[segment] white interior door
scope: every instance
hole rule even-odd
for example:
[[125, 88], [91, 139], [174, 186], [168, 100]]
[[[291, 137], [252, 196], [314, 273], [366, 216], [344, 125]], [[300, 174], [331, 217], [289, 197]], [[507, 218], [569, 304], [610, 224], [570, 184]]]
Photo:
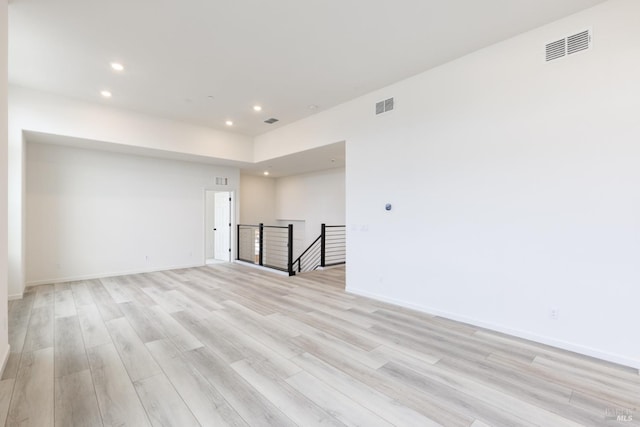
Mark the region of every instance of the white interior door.
[[205, 210], [205, 260], [214, 260], [214, 229], [215, 225], [214, 221], [215, 217], [215, 191], [205, 191], [205, 201], [206, 205]]
[[214, 196], [214, 259], [225, 261], [230, 261], [230, 250], [231, 220], [231, 211], [230, 192], [216, 192]]

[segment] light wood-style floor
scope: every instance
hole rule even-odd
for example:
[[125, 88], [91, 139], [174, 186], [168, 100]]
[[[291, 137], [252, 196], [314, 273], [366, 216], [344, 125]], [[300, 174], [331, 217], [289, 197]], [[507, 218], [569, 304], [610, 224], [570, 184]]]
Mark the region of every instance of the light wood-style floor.
[[[0, 383], [0, 422], [10, 426], [225, 426], [310, 426], [319, 425], [376, 426], [589, 426], [640, 425], [640, 377], [637, 371], [344, 293], [344, 268], [287, 277], [233, 264], [41, 286], [29, 289], [22, 300], [9, 302], [11, 355]], [[634, 421], [622, 423], [608, 418], [629, 414]]]

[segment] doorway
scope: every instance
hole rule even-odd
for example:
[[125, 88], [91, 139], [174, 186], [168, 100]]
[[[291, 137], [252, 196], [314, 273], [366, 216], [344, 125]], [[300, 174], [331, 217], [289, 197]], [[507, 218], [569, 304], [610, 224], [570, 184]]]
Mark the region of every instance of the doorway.
[[205, 190], [205, 264], [213, 264], [223, 262], [231, 262], [231, 257], [232, 197], [231, 192]]

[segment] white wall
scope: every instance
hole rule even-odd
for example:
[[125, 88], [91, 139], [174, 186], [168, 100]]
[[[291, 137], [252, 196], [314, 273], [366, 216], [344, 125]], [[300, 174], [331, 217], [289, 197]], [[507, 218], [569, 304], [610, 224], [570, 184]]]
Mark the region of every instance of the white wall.
[[279, 222], [286, 224], [292, 221], [304, 221], [303, 240], [300, 247], [294, 249], [294, 257], [298, 256], [305, 249], [320, 235], [321, 224], [334, 225], [345, 225], [345, 168], [340, 168], [323, 171], [280, 178], [276, 179], [276, 217]]
[[116, 144], [220, 159], [247, 162], [253, 162], [253, 143], [250, 137], [134, 112], [113, 108], [108, 105], [108, 101], [90, 103], [17, 86], [10, 86], [10, 120], [12, 129], [26, 130], [111, 143]]
[[7, 100], [8, 38], [8, 1], [0, 0], [0, 372], [3, 371], [9, 353], [7, 321], [8, 275], [8, 198], [7, 194], [8, 180], [8, 161], [7, 157], [8, 147], [8, 109]]
[[261, 223], [268, 225], [274, 225], [276, 217], [276, 194], [275, 179], [242, 174], [241, 176], [240, 197], [240, 223], [244, 224], [255, 225]]
[[88, 103], [20, 87], [11, 86], [9, 96], [9, 187], [8, 191], [9, 207], [9, 296], [21, 297], [25, 281], [25, 249], [23, 243], [25, 239], [24, 176], [25, 172], [24, 131], [29, 131], [82, 139], [88, 144], [99, 144], [103, 146], [121, 147], [138, 152], [153, 148], [154, 155], [163, 154], [215, 158], [228, 163], [239, 162], [251, 162], [253, 158], [253, 143], [249, 137], [112, 108], [105, 104]]
[[[50, 145], [28, 143], [26, 169], [26, 281], [29, 285], [120, 274], [201, 265], [204, 258], [205, 218], [205, 188], [233, 191], [239, 187], [239, 169]], [[229, 177], [229, 186], [216, 188], [215, 177]]]
[[294, 224], [294, 257], [298, 256], [316, 238], [320, 235], [320, 227], [323, 222], [329, 225], [339, 225], [345, 223], [345, 171], [343, 167], [324, 171], [278, 178], [270, 178], [247, 175], [241, 175], [241, 207], [240, 217], [243, 224], [287, 225]]
[[[640, 142], [640, 47], [640, 1], [614, 0], [470, 55], [256, 139], [256, 159], [346, 139], [347, 160], [346, 184], [348, 239], [347, 290], [640, 368], [640, 342], [634, 338], [640, 318], [637, 302], [640, 298], [640, 224], [639, 220]], [[590, 27], [594, 30], [594, 50], [546, 65], [543, 59], [543, 44]], [[375, 117], [374, 102], [393, 96], [396, 100], [395, 111]], [[559, 309], [559, 319], [551, 320], [549, 310]], [[385, 202], [394, 204], [391, 213], [384, 210]]]

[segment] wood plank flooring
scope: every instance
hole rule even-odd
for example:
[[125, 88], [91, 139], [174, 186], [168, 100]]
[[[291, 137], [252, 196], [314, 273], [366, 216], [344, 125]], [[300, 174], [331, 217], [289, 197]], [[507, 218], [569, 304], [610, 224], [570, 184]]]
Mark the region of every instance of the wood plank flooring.
[[218, 264], [213, 266], [30, 287], [22, 300], [9, 301], [9, 333], [12, 352], [0, 383], [0, 425], [10, 426], [316, 426], [588, 426], [640, 425], [640, 377], [637, 371], [441, 318], [344, 293], [344, 267], [289, 277], [234, 264]]

